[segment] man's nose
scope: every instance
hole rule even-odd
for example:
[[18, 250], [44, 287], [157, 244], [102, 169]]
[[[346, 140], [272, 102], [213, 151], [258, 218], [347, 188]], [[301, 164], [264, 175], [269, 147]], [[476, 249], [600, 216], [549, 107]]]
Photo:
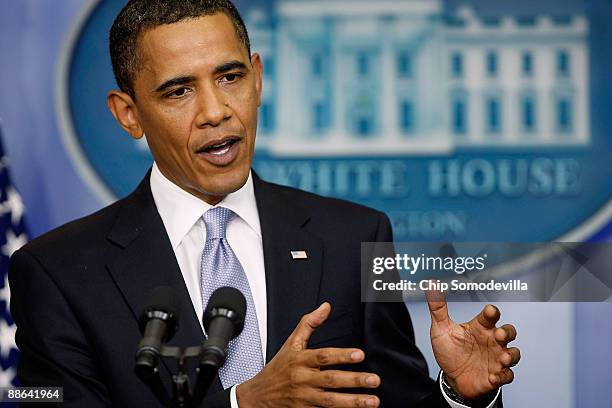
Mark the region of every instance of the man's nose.
[[197, 118], [197, 127], [214, 127], [220, 125], [223, 121], [231, 116], [231, 110], [229, 107], [228, 96], [213, 86], [207, 86], [200, 92], [198, 100], [199, 111]]

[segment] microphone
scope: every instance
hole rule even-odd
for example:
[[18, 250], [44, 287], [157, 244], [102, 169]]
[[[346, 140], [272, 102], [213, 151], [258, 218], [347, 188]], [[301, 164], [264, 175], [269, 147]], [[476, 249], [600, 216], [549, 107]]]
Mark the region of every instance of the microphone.
[[205, 329], [208, 334], [208, 338], [204, 344], [200, 358], [200, 367], [206, 366], [217, 369], [223, 365], [226, 359], [227, 347], [229, 341], [236, 337], [242, 332], [244, 325], [247, 307], [244, 295], [238, 290], [232, 287], [221, 287], [213, 292], [208, 303], [204, 313], [203, 322]]
[[158, 371], [157, 367], [162, 346], [162, 343], [169, 341], [174, 335], [178, 328], [180, 301], [174, 289], [168, 286], [161, 286], [156, 288], [152, 291], [147, 304], [140, 317], [140, 329], [143, 334], [143, 337], [138, 346], [136, 353], [136, 360], [135, 371], [136, 375], [144, 381], [151, 380]]
[[200, 352], [200, 358], [194, 396], [195, 406], [199, 406], [216, 376], [219, 368], [224, 364], [226, 358], [228, 342], [238, 336], [243, 330], [247, 308], [245, 296], [238, 290], [232, 287], [221, 287], [213, 292], [209, 300], [203, 316], [203, 324], [208, 336]]

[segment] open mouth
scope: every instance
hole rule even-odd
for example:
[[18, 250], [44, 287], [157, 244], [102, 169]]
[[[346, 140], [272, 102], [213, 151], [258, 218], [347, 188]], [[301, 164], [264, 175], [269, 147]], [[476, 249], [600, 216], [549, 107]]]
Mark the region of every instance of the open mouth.
[[234, 161], [239, 155], [239, 147], [242, 140], [239, 136], [231, 136], [220, 139], [213, 140], [196, 151], [200, 158], [215, 166], [227, 166], [234, 162]]
[[240, 139], [237, 137], [230, 137], [224, 139], [220, 141], [216, 141], [198, 150], [198, 153], [206, 153], [218, 156], [221, 156], [229, 152], [232, 146], [237, 143]]

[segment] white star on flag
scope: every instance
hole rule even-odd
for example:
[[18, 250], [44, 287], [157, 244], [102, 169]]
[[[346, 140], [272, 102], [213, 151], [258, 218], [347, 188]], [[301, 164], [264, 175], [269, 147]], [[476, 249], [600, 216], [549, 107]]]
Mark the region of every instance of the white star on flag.
[[12, 366], [4, 371], [0, 370], [0, 387], [10, 387], [12, 386], [12, 382], [16, 375], [16, 371]]
[[6, 232], [6, 244], [2, 248], [2, 252], [5, 256], [10, 257], [17, 250], [27, 243], [27, 237], [25, 233], [23, 233], [18, 236], [16, 236], [14, 232], [9, 228]]
[[21, 197], [17, 191], [11, 186], [7, 188], [7, 200], [2, 204], [10, 209], [11, 213], [11, 221], [13, 225], [16, 225], [21, 219], [24, 213], [25, 208], [22, 201]]
[[2, 319], [0, 322], [0, 356], [4, 359], [8, 358], [10, 353], [13, 349], [17, 349], [15, 341], [16, 325], [8, 325], [6, 321]]
[[6, 306], [6, 313], [10, 313], [10, 288], [8, 280], [8, 274], [6, 274], [4, 278], [4, 285], [0, 291], [0, 301], [4, 301]]

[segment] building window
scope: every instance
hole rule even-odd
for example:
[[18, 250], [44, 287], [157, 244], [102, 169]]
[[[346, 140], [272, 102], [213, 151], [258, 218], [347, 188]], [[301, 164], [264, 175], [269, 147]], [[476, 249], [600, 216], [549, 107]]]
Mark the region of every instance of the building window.
[[570, 72], [570, 58], [569, 54], [567, 50], [559, 50], [557, 53], [557, 74], [564, 77], [569, 76]]
[[463, 76], [463, 56], [459, 53], [457, 52], [452, 54], [451, 59], [451, 75], [455, 78], [459, 78]]
[[369, 59], [367, 54], [365, 53], [359, 53], [357, 56], [357, 72], [359, 76], [367, 76], [369, 72]]
[[406, 52], [401, 52], [397, 58], [397, 66], [398, 76], [401, 78], [411, 78], [413, 74], [412, 59], [411, 55]]
[[319, 132], [324, 130], [326, 126], [325, 109], [324, 104], [320, 102], [316, 102], [313, 106], [313, 124], [314, 130]]
[[572, 24], [572, 16], [570, 15], [557, 15], [552, 17], [553, 23], [558, 26], [567, 26]]
[[487, 132], [492, 133], [496, 133], [500, 132], [501, 128], [501, 104], [499, 98], [495, 97], [490, 97], [486, 99], [486, 104], [485, 108], [486, 114], [486, 126]]
[[501, 18], [492, 16], [484, 16], [480, 19], [485, 27], [499, 27], [501, 23]]
[[269, 133], [273, 131], [274, 125], [274, 112], [272, 104], [269, 102], [265, 102], [261, 104], [260, 113], [260, 118], [261, 128], [264, 133]]
[[530, 95], [522, 98], [521, 104], [521, 122], [523, 131], [528, 132], [534, 132], [536, 125], [536, 109], [535, 98]]
[[357, 132], [359, 135], [366, 136], [371, 134], [372, 132], [372, 124], [370, 118], [366, 117], [359, 117], [357, 121]]
[[535, 17], [531, 16], [517, 16], [516, 20], [519, 26], [524, 27], [531, 27], [535, 26], [537, 22]]
[[528, 77], [532, 76], [533, 72], [533, 56], [531, 52], [523, 52], [522, 57], [521, 70], [523, 75]]
[[414, 110], [412, 101], [402, 101], [400, 104], [400, 126], [402, 133], [411, 133], [414, 129]]
[[493, 52], [494, 51], [490, 51], [486, 53], [486, 71], [488, 76], [493, 77], [497, 75], [498, 69], [498, 58], [497, 53]]
[[321, 77], [323, 74], [323, 60], [320, 54], [314, 54], [311, 59], [311, 71], [313, 76], [316, 77]]
[[568, 133], [572, 131], [573, 122], [572, 113], [572, 102], [568, 97], [564, 97], [557, 100], [556, 113], [557, 130], [562, 133]]
[[452, 101], [451, 111], [452, 119], [452, 130], [454, 134], [465, 134], [467, 131], [467, 104], [465, 98], [459, 97]]

